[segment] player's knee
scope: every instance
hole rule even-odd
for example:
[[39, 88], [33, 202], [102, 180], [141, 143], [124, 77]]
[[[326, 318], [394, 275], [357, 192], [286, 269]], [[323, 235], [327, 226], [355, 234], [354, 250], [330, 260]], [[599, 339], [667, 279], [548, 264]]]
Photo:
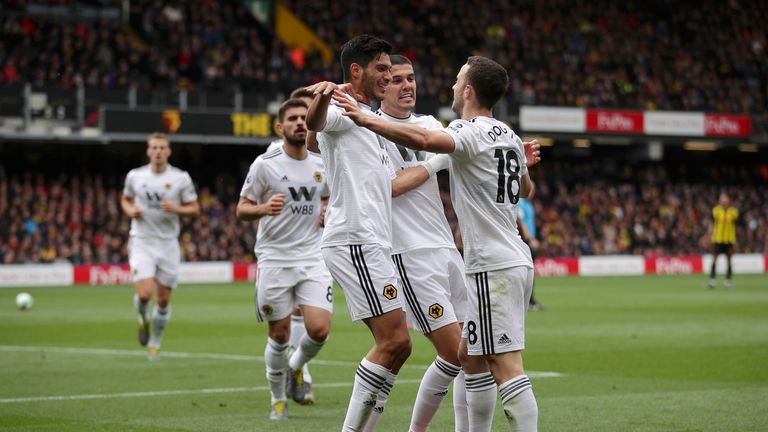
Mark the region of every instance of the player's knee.
[[399, 333], [390, 338], [385, 344], [384, 349], [390, 353], [394, 357], [406, 359], [410, 356], [412, 349], [412, 342], [410, 337], [406, 331], [402, 333]]
[[324, 341], [328, 338], [330, 327], [329, 325], [318, 325], [314, 326], [307, 326], [307, 335], [314, 340], [319, 342]]
[[166, 309], [169, 304], [169, 299], [167, 298], [162, 298], [158, 297], [157, 302], [157, 306], [162, 309]]

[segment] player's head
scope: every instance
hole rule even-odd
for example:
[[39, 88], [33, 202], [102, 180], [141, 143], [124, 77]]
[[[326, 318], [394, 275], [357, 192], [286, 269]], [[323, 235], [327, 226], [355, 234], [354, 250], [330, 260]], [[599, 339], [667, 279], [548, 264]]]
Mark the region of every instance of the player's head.
[[389, 55], [392, 49], [391, 44], [379, 38], [369, 35], [360, 35], [351, 39], [343, 46], [341, 54], [341, 63], [343, 70], [345, 82], [349, 82], [369, 100], [382, 100], [386, 91], [386, 87], [391, 79], [390, 69], [391, 65]]
[[479, 56], [473, 56], [468, 58], [467, 62], [458, 73], [456, 82], [453, 87], [454, 93], [454, 99], [452, 109], [460, 115], [467, 100], [472, 100], [481, 108], [491, 109], [506, 92], [508, 85], [508, 76], [506, 70], [496, 62], [488, 58]]
[[299, 99], [304, 100], [308, 107], [314, 99], [313, 93], [309, 91], [304, 87], [300, 87], [291, 92], [289, 99]]
[[382, 108], [389, 114], [398, 116], [403, 115], [407, 116], [412, 112], [416, 104], [417, 88], [414, 70], [412, 63], [407, 57], [395, 54], [390, 56], [392, 66], [390, 71], [392, 78], [387, 88], [382, 104]]
[[147, 139], [147, 155], [151, 164], [161, 167], [166, 165], [171, 154], [170, 142], [166, 135], [162, 133], [156, 132], [149, 135]]
[[305, 144], [307, 134], [306, 119], [308, 108], [306, 102], [299, 98], [292, 98], [284, 102], [280, 107], [278, 113], [278, 119], [277, 128], [283, 134], [284, 142], [290, 145], [299, 147]]
[[722, 206], [727, 206], [730, 204], [730, 200], [729, 196], [725, 193], [724, 192], [720, 194], [719, 199], [719, 204]]

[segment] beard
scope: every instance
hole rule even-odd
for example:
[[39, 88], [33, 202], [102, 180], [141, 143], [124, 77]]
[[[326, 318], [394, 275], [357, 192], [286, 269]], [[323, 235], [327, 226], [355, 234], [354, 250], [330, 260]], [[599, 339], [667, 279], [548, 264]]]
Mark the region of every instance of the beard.
[[295, 135], [290, 137], [286, 135], [285, 137], [284, 135], [284, 142], [292, 146], [296, 147], [300, 147], [304, 145], [306, 141], [306, 136], [303, 138], [299, 138]]
[[375, 79], [364, 72], [363, 78], [362, 85], [363, 83], [362, 89], [365, 96], [371, 101], [381, 102], [382, 98], [376, 94], [376, 86], [377, 84]]

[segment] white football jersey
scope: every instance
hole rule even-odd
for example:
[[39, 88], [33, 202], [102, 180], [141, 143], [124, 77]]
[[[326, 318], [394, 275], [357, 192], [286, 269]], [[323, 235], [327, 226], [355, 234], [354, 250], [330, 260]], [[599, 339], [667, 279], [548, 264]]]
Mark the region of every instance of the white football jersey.
[[[332, 103], [329, 107], [324, 130], [316, 135], [326, 171], [330, 195], [322, 242], [323, 247], [344, 245], [367, 244], [376, 244], [386, 248], [391, 248], [391, 209], [392, 205], [391, 186], [392, 176], [389, 165], [389, 158], [384, 142], [374, 133], [367, 129], [358, 126], [349, 118], [342, 115], [343, 109]], [[375, 115], [367, 105], [360, 104], [362, 111], [368, 115]]]
[[444, 131], [454, 139], [455, 147], [450, 160], [450, 181], [452, 200], [458, 219], [464, 247], [464, 257], [468, 274], [519, 266], [533, 267], [530, 250], [520, 237], [517, 226], [517, 205], [520, 193], [521, 178], [527, 171], [525, 154], [522, 140], [505, 124], [491, 117], [477, 117], [470, 120], [454, 120]]
[[268, 145], [268, 146], [264, 153], [264, 154], [271, 153], [274, 149], [278, 148], [282, 148], [283, 144], [283, 139], [278, 139], [273, 141]]
[[136, 206], [141, 210], [142, 214], [140, 218], [131, 220], [130, 236], [149, 238], [173, 239], [178, 237], [180, 230], [179, 215], [161, 210], [161, 203], [165, 198], [176, 205], [197, 201], [197, 195], [191, 178], [187, 172], [169, 165], [163, 173], [153, 173], [150, 163], [141, 167], [133, 169], [127, 174], [123, 191], [124, 196], [133, 198]]
[[[393, 199], [392, 212], [392, 253], [397, 254], [416, 249], [449, 247], [455, 248], [454, 240], [448, 223], [446, 219], [436, 176], [432, 176], [428, 181], [416, 188]], [[420, 165], [424, 161], [434, 156], [434, 153], [412, 150], [382, 138], [386, 144], [392, 168], [396, 172], [403, 169]], [[386, 120], [400, 123], [413, 124], [429, 130], [443, 129], [442, 124], [432, 116], [424, 115], [412, 115], [404, 119], [391, 116], [379, 109], [376, 113]]]
[[257, 203], [266, 203], [272, 195], [280, 193], [285, 194], [284, 209], [279, 215], [265, 216], [259, 219], [256, 244], [254, 250], [260, 267], [289, 267], [317, 265], [323, 261], [319, 246], [322, 230], [318, 223], [322, 206], [321, 198], [327, 196], [327, 191], [323, 166], [321, 159], [310, 153], [304, 160], [296, 160], [286, 154], [281, 146], [261, 155], [252, 163], [239, 195]]

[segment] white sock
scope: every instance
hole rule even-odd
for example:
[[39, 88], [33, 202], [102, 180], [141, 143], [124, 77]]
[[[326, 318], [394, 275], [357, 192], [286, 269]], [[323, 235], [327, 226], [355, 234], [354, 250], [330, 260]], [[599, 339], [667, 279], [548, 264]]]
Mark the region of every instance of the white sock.
[[469, 432], [468, 411], [466, 395], [465, 375], [462, 369], [453, 382], [453, 399], [455, 423], [455, 432]]
[[310, 360], [315, 357], [325, 344], [325, 340], [321, 341], [317, 341], [305, 334], [302, 338], [297, 348], [293, 353], [289, 360], [289, 367], [294, 370], [301, 368]]
[[278, 401], [286, 401], [285, 385], [287, 375], [288, 359], [287, 351], [290, 344], [287, 343], [281, 344], [268, 337], [264, 355], [266, 367], [266, 376], [270, 387], [271, 397], [271, 401], [273, 404]]
[[451, 383], [461, 370], [459, 366], [453, 365], [442, 359], [438, 356], [425, 373], [421, 381], [414, 406], [410, 427], [410, 432], [423, 432], [427, 431], [429, 424], [434, 416], [447, 393]]
[[365, 426], [362, 432], [371, 432], [374, 430], [378, 423], [387, 403], [389, 395], [396, 380], [397, 376], [389, 371], [387, 369], [387, 376], [384, 384], [378, 394], [375, 405]]
[[385, 367], [371, 362], [364, 357], [358, 367], [355, 375], [354, 384], [343, 426], [342, 432], [357, 432], [362, 431], [363, 427], [366, 423], [375, 405], [378, 394], [385, 383], [390, 373]]
[[[299, 347], [302, 337], [307, 334], [303, 315], [298, 316], [292, 315], [291, 318], [291, 328], [290, 345], [295, 350]], [[302, 368], [304, 381], [310, 383], [313, 381], [309, 370], [308, 363], [304, 363]]]
[[490, 372], [478, 374], [465, 374], [466, 380], [466, 396], [468, 408], [468, 421], [470, 426], [469, 430], [480, 432], [486, 431], [490, 432], [496, 404], [496, 384]]
[[530, 381], [526, 375], [521, 375], [507, 381], [499, 386], [499, 394], [501, 397], [504, 411], [509, 423], [511, 432], [537, 432], [538, 409], [537, 402], [534, 395]]
[[169, 305], [164, 309], [159, 308], [156, 303], [153, 310], [153, 321], [151, 331], [151, 337], [149, 342], [149, 346], [160, 347], [163, 334], [170, 320], [172, 313], [171, 306]]
[[149, 301], [144, 302], [142, 303], [139, 299], [138, 293], [135, 293], [133, 299], [135, 308], [138, 314], [146, 321], [148, 321], [148, 309]]

